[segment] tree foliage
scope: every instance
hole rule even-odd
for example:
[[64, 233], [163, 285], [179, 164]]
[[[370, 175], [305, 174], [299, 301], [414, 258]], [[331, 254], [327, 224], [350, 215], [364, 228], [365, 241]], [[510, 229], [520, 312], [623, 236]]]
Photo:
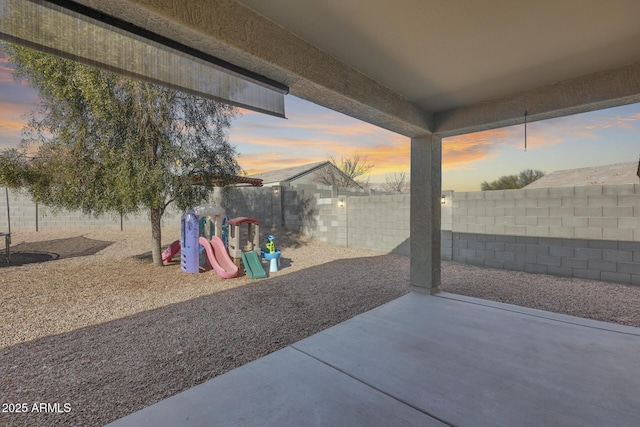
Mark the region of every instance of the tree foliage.
[[[160, 223], [162, 215], [169, 204], [174, 203], [182, 210], [200, 203], [206, 199], [211, 189], [208, 178], [214, 175], [229, 176], [239, 172], [236, 150], [227, 141], [227, 131], [235, 114], [233, 107], [149, 83], [133, 79], [16, 45], [3, 44], [15, 67], [14, 78], [25, 81], [39, 91], [40, 110], [32, 113], [24, 130], [25, 138], [20, 149], [10, 149], [0, 154], [0, 179], [10, 187], [27, 189], [35, 201], [59, 209], [79, 210], [97, 215], [108, 212], [128, 214], [144, 209], [151, 213], [154, 265], [160, 265]], [[205, 186], [192, 186], [192, 177], [195, 173], [204, 176]]]
[[490, 182], [490, 183], [486, 181], [481, 184], [481, 191], [493, 190], [514, 189], [520, 189], [530, 184], [545, 175], [545, 172], [538, 170], [527, 169], [522, 171], [517, 175], [509, 175], [503, 176], [494, 181]]
[[410, 183], [406, 173], [404, 172], [394, 172], [385, 177], [385, 182], [382, 186], [383, 190], [388, 192], [401, 193], [407, 193], [410, 189]]
[[367, 162], [367, 157], [356, 154], [352, 157], [341, 157], [339, 161], [330, 154], [329, 161], [336, 168], [325, 168], [320, 171], [314, 180], [319, 184], [336, 186], [342, 188], [363, 187], [367, 185], [369, 180], [367, 176], [375, 165]]

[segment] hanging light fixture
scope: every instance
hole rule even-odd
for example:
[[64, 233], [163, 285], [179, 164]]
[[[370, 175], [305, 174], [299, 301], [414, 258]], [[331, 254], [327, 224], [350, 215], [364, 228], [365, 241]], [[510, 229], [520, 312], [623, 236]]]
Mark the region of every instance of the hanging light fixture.
[[524, 150], [526, 153], [527, 149], [527, 118], [528, 112], [529, 111], [525, 110], [524, 115]]

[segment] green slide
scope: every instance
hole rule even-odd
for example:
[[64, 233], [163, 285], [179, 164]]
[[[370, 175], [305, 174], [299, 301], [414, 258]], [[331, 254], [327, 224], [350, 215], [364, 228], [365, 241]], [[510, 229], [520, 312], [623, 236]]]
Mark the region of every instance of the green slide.
[[246, 273], [251, 279], [266, 278], [267, 276], [259, 257], [255, 251], [248, 252], [242, 252], [242, 259], [243, 263]]

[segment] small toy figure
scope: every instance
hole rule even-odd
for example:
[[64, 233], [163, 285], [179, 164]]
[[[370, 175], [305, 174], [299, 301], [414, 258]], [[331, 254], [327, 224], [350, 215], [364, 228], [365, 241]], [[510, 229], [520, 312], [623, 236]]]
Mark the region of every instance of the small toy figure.
[[280, 262], [280, 258], [281, 250], [276, 250], [275, 243], [275, 239], [273, 235], [268, 235], [266, 238], [265, 248], [262, 252], [262, 257], [270, 263], [270, 272], [277, 272], [279, 267]]
[[266, 237], [266, 241], [267, 241], [265, 245], [266, 250], [270, 252], [268, 253], [274, 253], [276, 252], [275, 247], [275, 239], [273, 235], [269, 235]]

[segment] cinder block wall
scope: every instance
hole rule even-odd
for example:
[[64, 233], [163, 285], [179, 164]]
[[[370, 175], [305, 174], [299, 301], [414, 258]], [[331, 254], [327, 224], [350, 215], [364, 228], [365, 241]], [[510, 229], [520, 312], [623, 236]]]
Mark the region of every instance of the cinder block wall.
[[[9, 202], [12, 233], [26, 231], [50, 231], [64, 229], [95, 231], [96, 230], [120, 230], [122, 225], [122, 230], [150, 229], [150, 221], [147, 213], [141, 213], [124, 217], [121, 224], [121, 216], [109, 214], [97, 217], [86, 215], [79, 211], [70, 212], [64, 210], [56, 212], [42, 205], [37, 205], [27, 196], [18, 192], [9, 190]], [[172, 230], [179, 230], [181, 213], [174, 209], [169, 208], [163, 217], [163, 229]], [[0, 196], [0, 231], [8, 231], [9, 226], [7, 220], [7, 204], [5, 191], [3, 187]]]
[[640, 184], [604, 186], [600, 185], [578, 187], [513, 190], [503, 190], [479, 192], [455, 193], [453, 199], [453, 217], [452, 232], [498, 235], [511, 235], [533, 237], [545, 237], [631, 241], [640, 241]]
[[489, 267], [640, 285], [640, 184], [607, 186], [594, 186], [455, 193], [453, 203], [453, 232], [452, 259], [459, 262]]
[[361, 248], [379, 252], [387, 253], [391, 252], [408, 255], [409, 219], [409, 194], [399, 194], [397, 195], [387, 195], [363, 197], [349, 197], [346, 202], [348, 229], [347, 241], [349, 246]]
[[305, 233], [326, 242], [341, 246], [348, 246], [347, 237], [347, 208], [345, 204], [346, 197], [342, 198], [324, 198], [316, 197], [314, 201], [315, 205], [312, 221], [305, 229]]
[[[640, 185], [596, 186], [458, 193], [443, 192], [446, 196], [442, 209], [442, 259], [482, 266], [640, 285]], [[409, 195], [351, 196], [326, 197], [312, 188], [237, 188], [229, 193], [223, 204], [228, 216], [248, 216], [260, 219], [263, 232], [283, 228], [304, 233], [336, 245], [362, 248], [377, 252], [409, 255]], [[120, 229], [120, 218], [111, 216], [94, 218], [75, 213], [62, 213], [55, 215], [48, 210], [40, 208], [37, 216], [39, 229]], [[36, 231], [36, 207], [28, 198], [12, 192], [10, 198], [13, 231]], [[124, 220], [124, 229], [146, 229], [150, 226], [146, 213]], [[179, 232], [180, 212], [172, 211], [165, 214], [163, 226]], [[6, 200], [0, 196], [0, 231], [6, 231]]]
[[222, 206], [226, 213], [230, 218], [241, 217], [249, 217], [257, 219], [261, 222], [260, 226], [261, 230], [268, 231], [278, 226], [278, 221], [280, 217], [280, 187], [278, 187], [278, 192], [273, 191], [275, 187], [241, 187], [239, 188], [232, 188], [223, 196]]
[[640, 243], [619, 241], [497, 235], [453, 232], [453, 261], [487, 267], [554, 275], [566, 277], [573, 277], [622, 283], [640, 285]]
[[[9, 202], [11, 221], [11, 232], [25, 230], [36, 231], [36, 205], [25, 196], [13, 191], [9, 190]], [[7, 216], [7, 204], [6, 189], [0, 186], [0, 231], [7, 232], [9, 228]]]
[[315, 201], [321, 197], [318, 195], [306, 190], [299, 190], [285, 187], [282, 195], [283, 217], [281, 223], [282, 227], [288, 230], [304, 233], [308, 235], [314, 235], [318, 220], [318, 211], [319, 207]]

